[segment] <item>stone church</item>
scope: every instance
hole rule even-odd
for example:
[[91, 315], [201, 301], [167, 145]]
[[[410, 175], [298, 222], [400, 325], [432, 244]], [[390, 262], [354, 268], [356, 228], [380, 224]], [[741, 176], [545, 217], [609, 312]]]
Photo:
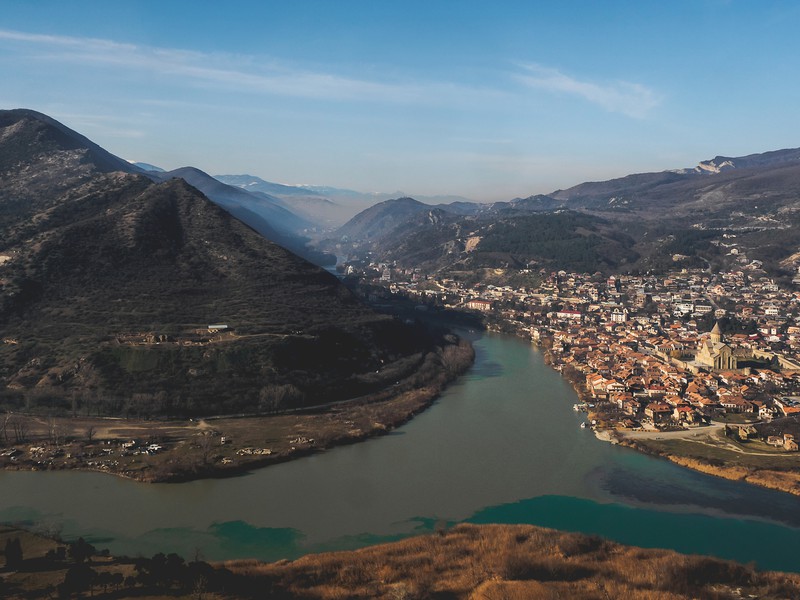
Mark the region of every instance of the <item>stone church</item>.
[[695, 356], [694, 363], [699, 367], [712, 371], [734, 371], [739, 369], [738, 363], [741, 358], [743, 360], [748, 358], [746, 351], [738, 350], [734, 350], [731, 346], [724, 342], [721, 330], [717, 322], [711, 332], [709, 338], [701, 342]]

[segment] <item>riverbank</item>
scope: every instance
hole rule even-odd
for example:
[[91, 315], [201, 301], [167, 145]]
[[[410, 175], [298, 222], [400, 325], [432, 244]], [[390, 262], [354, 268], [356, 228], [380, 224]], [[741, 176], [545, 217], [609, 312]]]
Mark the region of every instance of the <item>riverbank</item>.
[[14, 528], [0, 527], [0, 548], [12, 548], [11, 565], [0, 570], [0, 593], [8, 600], [88, 593], [93, 597], [119, 600], [146, 597], [241, 599], [259, 597], [319, 599], [342, 598], [422, 598], [435, 597], [461, 599], [567, 597], [575, 599], [624, 598], [635, 600], [706, 598], [787, 598], [800, 596], [800, 575], [763, 571], [733, 562], [663, 550], [630, 547], [589, 536], [524, 525], [459, 525], [450, 529], [443, 527], [436, 533], [358, 550], [309, 555], [294, 561], [265, 562], [240, 560], [211, 564], [196, 559], [189, 562], [174, 554], [133, 559], [112, 556], [81, 541], [69, 544]]
[[351, 552], [311, 555], [295, 561], [268, 565], [238, 561], [224, 563], [231, 572], [272, 581], [276, 589], [307, 598], [411, 598], [442, 597], [467, 599], [508, 598], [570, 598], [574, 599], [623, 598], [637, 600], [697, 598], [762, 597], [783, 598], [796, 597], [800, 592], [800, 576], [779, 573], [761, 573], [735, 563], [697, 556], [688, 556], [669, 551], [636, 548], [605, 541], [600, 538], [522, 525], [459, 525], [451, 530]]
[[[688, 446], [685, 442], [681, 444], [667, 440], [638, 440], [623, 436], [614, 436], [614, 442], [622, 446], [631, 448], [655, 456], [661, 457], [681, 466], [703, 473], [730, 480], [739, 481], [762, 487], [800, 496], [800, 472], [793, 470], [779, 470], [743, 464], [740, 458], [736, 463], [702, 456], [702, 450]], [[715, 448], [715, 454], [720, 451]]]
[[[785, 453], [748, 453], [740, 449], [732, 449], [719, 441], [721, 427], [698, 427], [686, 430], [649, 432], [645, 437], [634, 437], [637, 433], [630, 430], [620, 430], [601, 426], [593, 426], [597, 439], [668, 460], [680, 466], [709, 475], [800, 496], [800, 455]], [[601, 415], [589, 412], [589, 419], [598, 421]]]
[[450, 345], [439, 347], [423, 356], [415, 372], [386, 389], [356, 399], [284, 414], [163, 421], [144, 421], [98, 418], [49, 418], [13, 415], [17, 427], [24, 427], [24, 441], [0, 451], [0, 467], [9, 470], [80, 470], [99, 471], [143, 482], [183, 482], [197, 479], [228, 477], [388, 433], [431, 405], [448, 384], [468, 369], [474, 360], [474, 350], [468, 341], [452, 337]]
[[[709, 475], [800, 496], [800, 455], [785, 453], [748, 454], [740, 450], [727, 449], [714, 438], [720, 431], [720, 427], [697, 428], [672, 432], [651, 432], [648, 436], [641, 438], [632, 437], [636, 432], [601, 426], [593, 426], [597, 439], [668, 460], [680, 466]], [[603, 417], [599, 414], [590, 412], [588, 419], [598, 421]], [[680, 434], [674, 438], [670, 437], [671, 433]]]
[[[650, 455], [666, 459], [680, 466], [713, 476], [800, 496], [800, 455], [796, 453], [780, 452], [773, 449], [763, 452], [751, 452], [734, 441], [714, 439], [721, 427], [696, 427], [673, 432], [657, 431], [640, 439], [629, 429], [620, 430], [612, 426], [603, 412], [590, 410], [588, 414], [588, 421], [597, 423], [591, 427], [599, 440], [629, 448]], [[561, 374], [571, 384], [580, 402], [586, 404], [596, 402], [579, 376], [579, 372], [574, 369], [567, 373], [562, 369]], [[539, 344], [544, 356], [545, 363], [552, 367], [554, 360], [546, 344]]]

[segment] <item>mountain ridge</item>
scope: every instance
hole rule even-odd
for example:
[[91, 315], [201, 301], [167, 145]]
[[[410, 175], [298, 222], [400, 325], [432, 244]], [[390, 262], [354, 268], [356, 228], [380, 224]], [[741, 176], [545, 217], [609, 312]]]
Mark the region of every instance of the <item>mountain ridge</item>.
[[330, 274], [268, 240], [179, 177], [160, 182], [138, 173], [115, 170], [119, 164], [43, 119], [0, 111], [0, 216], [0, 404], [10, 410], [47, 411], [83, 411], [116, 416], [133, 413], [156, 416], [257, 411], [274, 406], [263, 390], [281, 390], [283, 407], [320, 404], [382, 389], [411, 372], [435, 342], [431, 335], [371, 311]]
[[196, 188], [214, 202], [257, 231], [262, 235], [304, 258], [318, 265], [326, 265], [335, 263], [335, 257], [312, 249], [308, 247], [309, 238], [303, 233], [314, 226], [308, 220], [291, 211], [282, 200], [259, 192], [251, 192], [222, 182], [195, 167], [182, 167], [171, 171], [158, 173], [153, 176], [162, 182], [173, 178], [181, 178]]
[[[484, 204], [462, 214], [439, 205], [447, 214], [447, 226], [435, 228], [417, 215], [433, 208], [398, 200], [387, 201], [360, 213], [336, 232], [336, 238], [326, 242], [328, 248], [338, 242], [340, 253], [360, 257], [368, 248], [371, 260], [436, 270], [454, 268], [471, 269], [480, 266], [520, 268], [531, 265], [594, 271], [673, 269], [675, 256], [683, 266], [717, 265], [763, 264], [774, 276], [789, 277], [799, 260], [789, 259], [800, 251], [800, 149], [787, 149], [732, 158], [720, 156], [700, 163], [706, 168], [633, 174], [601, 182], [586, 182], [550, 194]], [[548, 223], [573, 243], [554, 255], [544, 242], [553, 234], [539, 223]], [[729, 254], [723, 249], [737, 245], [739, 254]]]
[[730, 178], [736, 179], [750, 175], [757, 171], [782, 168], [789, 166], [800, 166], [800, 148], [790, 148], [737, 157], [717, 156], [712, 159], [701, 161], [695, 167], [642, 173], [636, 173], [608, 180], [583, 182], [569, 188], [556, 190], [546, 195], [557, 200], [577, 202], [586, 202], [609, 200], [613, 197], [635, 192], [640, 195], [668, 186], [687, 187], [713, 185], [721, 178], [726, 181]]
[[[102, 172], [121, 171], [142, 174], [146, 174], [144, 170], [110, 153], [84, 136], [45, 114], [29, 109], [20, 108], [0, 111], [0, 142], [4, 141], [7, 136], [21, 134], [21, 129], [15, 126], [26, 120], [34, 124], [41, 124], [45, 127], [30, 128], [24, 133], [29, 137], [14, 146], [19, 160], [24, 161], [32, 158], [25, 150], [60, 147], [61, 150], [85, 150], [95, 168]], [[13, 165], [14, 159], [10, 152], [8, 145], [4, 145], [5, 151], [0, 157], [0, 164]]]

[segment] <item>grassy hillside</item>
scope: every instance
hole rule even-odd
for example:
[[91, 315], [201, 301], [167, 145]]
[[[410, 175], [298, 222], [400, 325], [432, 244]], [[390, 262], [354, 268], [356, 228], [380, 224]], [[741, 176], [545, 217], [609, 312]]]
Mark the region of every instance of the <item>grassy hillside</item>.
[[68, 591], [80, 597], [113, 598], [187, 598], [362, 599], [540, 599], [602, 600], [613, 598], [636, 600], [678, 600], [685, 599], [732, 600], [744, 598], [783, 600], [800, 596], [800, 575], [760, 572], [751, 567], [710, 558], [629, 547], [578, 534], [564, 533], [528, 526], [483, 526], [461, 525], [449, 531], [355, 551], [310, 555], [295, 561], [266, 564], [253, 561], [236, 561], [214, 566], [195, 560], [187, 561], [173, 554], [134, 559], [102, 556], [82, 542], [66, 546], [15, 529], [0, 529], [0, 550], [9, 540], [20, 539], [24, 559], [11, 570], [0, 570], [0, 589], [9, 599], [42, 597]]

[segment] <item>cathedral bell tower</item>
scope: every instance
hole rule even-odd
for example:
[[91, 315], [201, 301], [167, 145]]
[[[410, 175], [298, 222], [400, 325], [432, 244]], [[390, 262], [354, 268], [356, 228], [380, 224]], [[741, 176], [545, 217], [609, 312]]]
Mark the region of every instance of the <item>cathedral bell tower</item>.
[[713, 343], [722, 343], [722, 332], [718, 320], [714, 326], [710, 333], [710, 341]]

